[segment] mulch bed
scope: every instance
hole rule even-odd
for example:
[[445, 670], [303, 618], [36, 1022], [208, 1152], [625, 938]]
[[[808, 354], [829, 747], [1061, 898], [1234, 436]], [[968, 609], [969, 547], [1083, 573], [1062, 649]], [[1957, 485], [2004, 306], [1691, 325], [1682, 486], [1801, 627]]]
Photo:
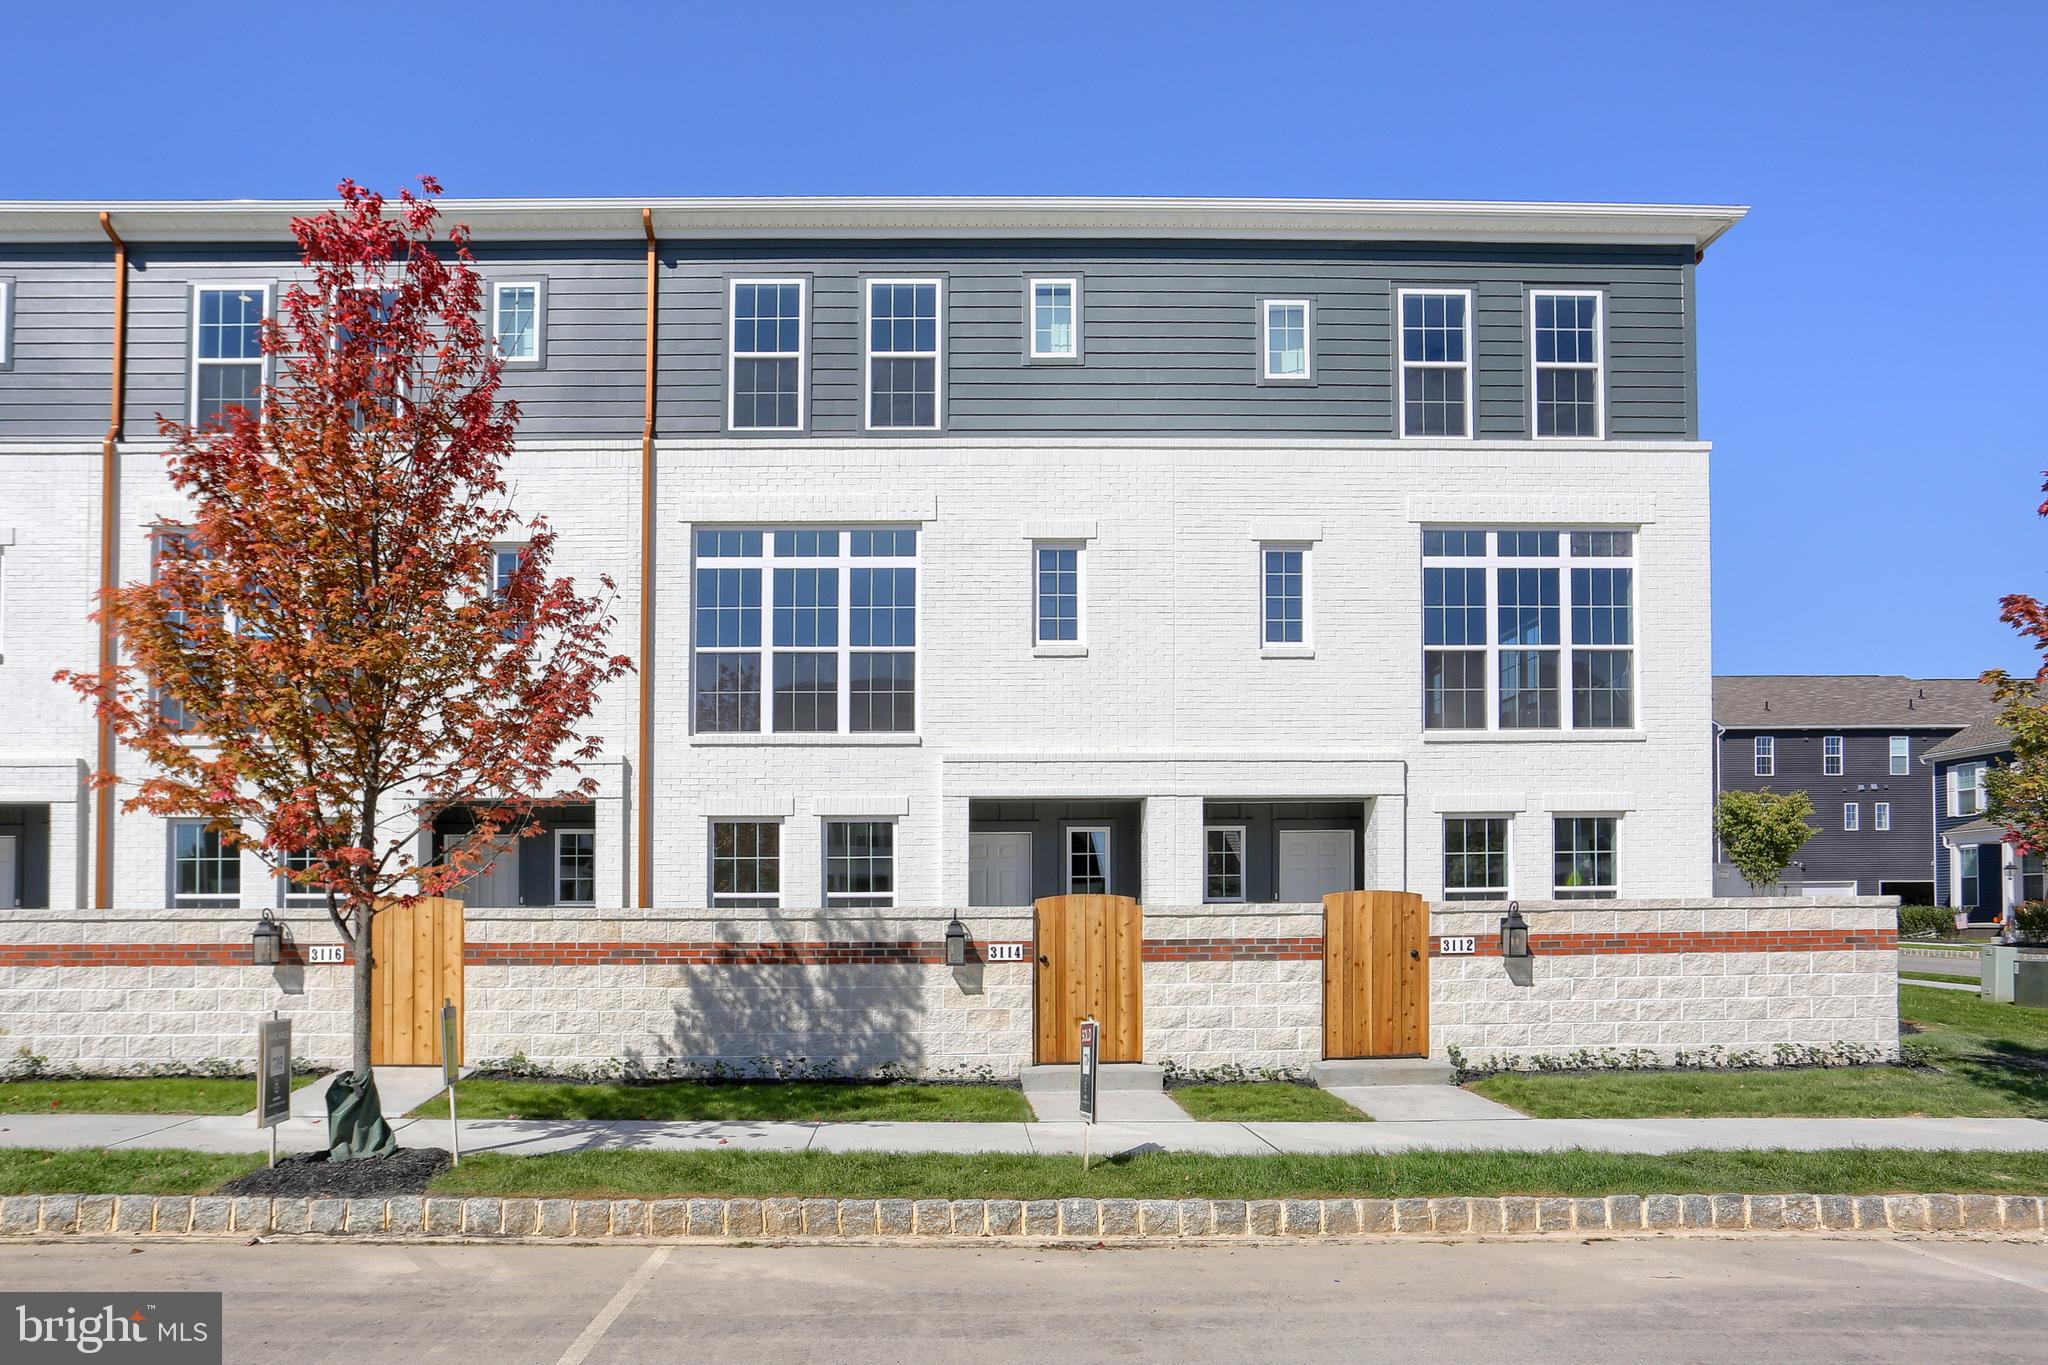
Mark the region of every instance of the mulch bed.
[[325, 1151], [281, 1157], [275, 1167], [262, 1167], [221, 1186], [215, 1193], [232, 1196], [337, 1198], [382, 1197], [425, 1194], [430, 1181], [452, 1163], [445, 1148], [402, 1148], [389, 1157], [330, 1162]]

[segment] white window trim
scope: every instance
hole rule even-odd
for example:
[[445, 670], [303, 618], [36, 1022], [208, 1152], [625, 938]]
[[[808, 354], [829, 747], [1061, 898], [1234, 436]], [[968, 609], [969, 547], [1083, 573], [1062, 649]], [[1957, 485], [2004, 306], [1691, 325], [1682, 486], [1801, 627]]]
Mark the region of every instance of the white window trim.
[[[1431, 440], [1474, 440], [1478, 424], [1475, 388], [1476, 355], [1475, 296], [1472, 288], [1418, 287], [1397, 288], [1393, 324], [1393, 351], [1396, 367], [1395, 405], [1400, 439]], [[1461, 296], [1465, 302], [1465, 360], [1461, 363], [1421, 361], [1410, 361], [1405, 358], [1405, 338], [1403, 322], [1406, 299], [1412, 296], [1439, 296]], [[1406, 428], [1406, 379], [1410, 369], [1462, 369], [1464, 374], [1466, 432], [1460, 435], [1427, 435], [1411, 433]]]
[[[249, 360], [202, 359], [199, 354], [201, 306], [203, 295], [208, 292], [256, 292], [262, 297], [261, 318], [274, 318], [275, 312], [271, 281], [194, 281], [190, 286], [187, 345], [188, 359], [187, 392], [187, 417], [190, 424], [197, 425], [202, 366], [248, 365]], [[260, 354], [257, 358], [259, 390], [270, 383], [272, 372], [270, 355]], [[255, 416], [260, 424], [265, 420], [259, 393], [259, 406]]]
[[327, 892], [323, 889], [306, 889], [293, 882], [287, 873], [280, 868], [275, 873], [279, 894], [278, 904], [282, 908], [324, 907], [327, 903]]
[[[1082, 539], [1041, 539], [1030, 542], [1029, 578], [1031, 633], [1035, 653], [1042, 657], [1077, 657], [1086, 655], [1089, 641], [1088, 580], [1089, 541]], [[1050, 640], [1040, 636], [1042, 616], [1040, 609], [1039, 555], [1042, 549], [1073, 549], [1076, 554], [1076, 634], [1073, 640]]]
[[[537, 278], [493, 280], [490, 287], [491, 340], [502, 362], [508, 367], [527, 368], [542, 368], [546, 354], [545, 335], [546, 290], [544, 282]], [[532, 289], [535, 297], [533, 338], [534, 352], [531, 356], [514, 357], [506, 354], [500, 345], [500, 295], [509, 289]]]
[[[1504, 884], [1498, 888], [1482, 888], [1490, 893], [1497, 890], [1499, 895], [1488, 895], [1487, 900], [1506, 900], [1511, 898], [1514, 884], [1516, 837], [1516, 820], [1510, 811], [1497, 810], [1443, 812], [1439, 826], [1439, 877], [1443, 874], [1445, 862], [1449, 857], [1445, 833], [1448, 822], [1452, 820], [1500, 820], [1504, 823], [1506, 841], [1503, 853], [1503, 868]], [[1441, 888], [1445, 899], [1449, 903], [1451, 890], [1447, 883]], [[1460, 897], [1460, 903], [1469, 900], [1477, 902], [1480, 898]]]
[[234, 891], [217, 893], [182, 893], [177, 891], [178, 855], [178, 833], [183, 828], [197, 828], [203, 831], [209, 823], [206, 819], [186, 819], [167, 820], [169, 902], [174, 905], [200, 906], [224, 903], [232, 907], [240, 907], [242, 892], [240, 881], [240, 846], [222, 849], [228, 864], [237, 867], [237, 886]]
[[1891, 829], [1891, 802], [1875, 802], [1873, 806], [1873, 813], [1872, 822], [1874, 831], [1887, 832]]
[[[552, 873], [554, 881], [551, 891], [551, 902], [557, 906], [578, 907], [594, 905], [597, 878], [596, 857], [596, 832], [593, 827], [559, 827], [554, 830], [552, 844], [553, 858]], [[588, 900], [563, 900], [559, 898], [563, 877], [563, 851], [564, 835], [590, 836], [592, 859], [592, 898]]]
[[1843, 804], [1842, 813], [1842, 827], [1844, 832], [1860, 832], [1860, 803], [1850, 802]]
[[[1203, 898], [1204, 904], [1242, 904], [1247, 902], [1249, 875], [1249, 849], [1248, 826], [1240, 823], [1204, 824], [1203, 830], [1202, 861]], [[1240, 894], [1234, 897], [1217, 897], [1209, 894], [1207, 863], [1209, 835], [1216, 832], [1234, 832], [1238, 835], [1240, 860]]]
[[1753, 776], [1764, 777], [1775, 777], [1775, 736], [1760, 735], [1753, 738]]
[[[1616, 899], [1621, 896], [1621, 834], [1625, 821], [1620, 811], [1552, 810], [1551, 815], [1551, 861], [1548, 875], [1551, 881], [1553, 898], [1558, 898], [1558, 892], [1594, 890], [1613, 893], [1608, 897], [1566, 896], [1561, 898], [1577, 900]], [[1613, 880], [1609, 884], [1587, 888], [1575, 888], [1557, 885], [1555, 879], [1556, 822], [1563, 819], [1610, 819], [1614, 825]]]
[[[1947, 780], [1948, 798], [1948, 813], [1951, 818], [1982, 815], [1986, 805], [1986, 787], [1985, 778], [1988, 768], [1982, 761], [1974, 760], [1952, 766], [1948, 770]], [[1965, 772], [1970, 772], [1972, 779], [1969, 787], [1974, 805], [1973, 809], [1964, 810], [1962, 798], [1964, 787], [1962, 779]]]
[[[946, 415], [945, 341], [946, 337], [946, 282], [943, 277], [874, 277], [862, 277], [862, 358], [861, 381], [864, 430], [894, 433], [944, 430]], [[930, 426], [876, 426], [873, 405], [872, 362], [877, 357], [908, 358], [931, 358], [934, 363], [934, 398], [933, 421]], [[935, 291], [935, 318], [934, 347], [929, 351], [878, 351], [873, 350], [872, 305], [874, 287], [885, 285], [931, 285]]]
[[1839, 735], [1823, 736], [1823, 776], [1843, 776], [1846, 768], [1846, 749], [1845, 738]]
[[[1528, 321], [1529, 330], [1530, 382], [1528, 406], [1531, 438], [1541, 440], [1604, 440], [1607, 433], [1607, 390], [1605, 370], [1605, 296], [1603, 291], [1582, 289], [1539, 289], [1530, 291]], [[1535, 342], [1537, 301], [1544, 298], [1592, 298], [1595, 304], [1593, 362], [1538, 362]], [[1595, 376], [1595, 431], [1592, 436], [1540, 435], [1537, 403], [1538, 375], [1544, 370], [1592, 371]]]
[[[1314, 378], [1314, 302], [1304, 298], [1263, 298], [1260, 304], [1259, 351], [1259, 370], [1262, 380], [1277, 383], [1310, 383]], [[1271, 348], [1273, 313], [1277, 308], [1300, 308], [1303, 316], [1303, 370], [1297, 374], [1276, 372], [1271, 368], [1272, 352]]]
[[[1025, 289], [1026, 355], [1030, 360], [1079, 360], [1082, 353], [1082, 299], [1081, 282], [1079, 276], [1039, 276], [1027, 278]], [[1037, 290], [1042, 285], [1064, 286], [1069, 290], [1071, 323], [1069, 332], [1070, 344], [1067, 350], [1039, 350], [1037, 343], [1038, 329], [1036, 324]]]
[[1911, 756], [1910, 735], [1895, 735], [1888, 738], [1888, 767], [1889, 775], [1896, 776], [1910, 775]]
[[[827, 908], [884, 909], [897, 907], [900, 880], [897, 874], [898, 841], [896, 835], [900, 828], [900, 821], [895, 815], [837, 815], [820, 816], [818, 834], [820, 903]], [[870, 893], [833, 893], [829, 890], [830, 858], [829, 827], [835, 824], [889, 825], [892, 829], [890, 861], [891, 889], [883, 906], [848, 906], [851, 901], [875, 901], [883, 898]]]
[[[802, 277], [738, 277], [728, 281], [725, 322], [726, 378], [726, 426], [728, 431], [751, 433], [764, 432], [801, 432], [808, 429], [808, 377], [809, 281]], [[795, 359], [797, 369], [797, 419], [794, 427], [737, 426], [736, 421], [736, 363], [741, 359]], [[794, 352], [774, 351], [740, 351], [735, 340], [737, 320], [737, 289], [743, 285], [797, 286], [798, 292], [798, 347]]]
[[786, 821], [779, 817], [719, 816], [706, 818], [704, 825], [706, 860], [704, 865], [706, 902], [709, 907], [738, 906], [740, 902], [772, 899], [759, 893], [728, 893], [721, 895], [712, 890], [716, 879], [715, 866], [717, 861], [715, 827], [719, 824], [773, 825], [778, 827], [778, 848], [776, 857], [778, 890], [772, 897], [773, 904], [762, 908], [782, 909], [785, 880], [784, 856], [786, 852]]
[[12, 369], [14, 360], [14, 280], [0, 277], [0, 371]]
[[[1065, 827], [1063, 835], [1063, 882], [1068, 894], [1114, 894], [1113, 827], [1096, 824], [1073, 824]], [[1072, 838], [1075, 833], [1098, 833], [1102, 835], [1102, 865], [1104, 889], [1102, 893], [1077, 893], [1074, 888], [1074, 876]]]
[[[1261, 658], [1313, 658], [1315, 653], [1314, 610], [1314, 546], [1313, 542], [1273, 540], [1260, 542], [1257, 547], [1257, 618], [1254, 638], [1258, 641]], [[1270, 551], [1298, 551], [1302, 557], [1302, 640], [1276, 643], [1265, 638], [1267, 604], [1265, 582], [1266, 571], [1265, 558]]]

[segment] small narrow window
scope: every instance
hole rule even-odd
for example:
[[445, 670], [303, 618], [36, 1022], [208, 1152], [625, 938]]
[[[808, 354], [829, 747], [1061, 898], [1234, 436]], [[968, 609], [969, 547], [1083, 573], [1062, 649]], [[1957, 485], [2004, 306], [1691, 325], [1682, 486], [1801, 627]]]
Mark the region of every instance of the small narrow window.
[[1040, 543], [1034, 546], [1036, 642], [1040, 644], [1059, 643], [1078, 643], [1082, 641], [1082, 569], [1084, 550], [1079, 544]]
[[13, 360], [13, 301], [14, 285], [12, 280], [0, 279], [0, 370], [12, 369]]
[[1960, 907], [1974, 909], [1978, 906], [1980, 898], [1979, 865], [1979, 846], [1970, 845], [1957, 849], [1960, 886]]
[[1073, 278], [1038, 278], [1029, 281], [1029, 358], [1034, 359], [1077, 359], [1080, 354], [1080, 314], [1079, 281]]
[[893, 845], [895, 823], [886, 821], [827, 821], [825, 830], [826, 881], [825, 904], [845, 908], [881, 908], [894, 906]]
[[744, 908], [774, 908], [780, 904], [780, 824], [775, 822], [718, 821], [711, 824], [711, 904]]
[[266, 288], [259, 286], [201, 287], [194, 291], [192, 402], [193, 425], [202, 428], [222, 426], [231, 410], [241, 409], [252, 417], [261, 416], [261, 392], [265, 367], [261, 346], [261, 326], [266, 306]]
[[1754, 776], [1774, 776], [1774, 736], [1757, 736], [1754, 741]]
[[1875, 831], [1882, 832], [1889, 831], [1891, 827], [1891, 804], [1887, 802], [1878, 802], [1873, 805], [1872, 825]]
[[936, 430], [940, 425], [939, 373], [942, 349], [941, 284], [936, 280], [869, 280], [868, 290], [867, 426], [872, 429]]
[[2048, 876], [2044, 876], [2044, 860], [2039, 854], [2024, 854], [2021, 859], [2021, 871], [2022, 901], [2032, 903], [2048, 898]]
[[173, 854], [173, 899], [178, 905], [235, 903], [240, 891], [239, 848], [230, 845], [217, 830], [204, 823], [192, 821], [172, 824]]
[[1270, 380], [1307, 380], [1312, 377], [1311, 302], [1304, 300], [1267, 300], [1262, 303], [1264, 378]]
[[499, 355], [508, 366], [537, 367], [543, 358], [544, 289], [538, 281], [495, 282], [492, 287], [492, 330]]
[[1860, 803], [1844, 803], [1842, 814], [1842, 827], [1845, 832], [1857, 832], [1860, 828]]
[[1308, 643], [1308, 600], [1309, 548], [1303, 545], [1262, 547], [1262, 590], [1263, 642], [1268, 645]]
[[1471, 435], [1471, 372], [1468, 332], [1471, 291], [1437, 291], [1403, 290], [1399, 292], [1401, 436], [1406, 437], [1446, 436], [1463, 437]]
[[730, 426], [736, 430], [800, 430], [804, 424], [805, 286], [802, 280], [736, 280], [731, 283]]
[[1241, 902], [1245, 900], [1245, 844], [1246, 828], [1242, 826], [1210, 826], [1205, 829], [1205, 900], [1209, 902]]
[[1823, 775], [1828, 776], [1841, 776], [1844, 772], [1844, 738], [1840, 736], [1826, 736], [1823, 740]]
[[1559, 899], [1608, 899], [1617, 895], [1616, 841], [1617, 821], [1613, 816], [1557, 817], [1554, 821], [1554, 896]]
[[1447, 817], [1444, 822], [1444, 892], [1446, 900], [1505, 900], [1508, 890], [1508, 820], [1503, 817]]
[[1910, 767], [1910, 737], [1905, 735], [1894, 735], [1889, 738], [1889, 774], [1895, 776], [1909, 775]]
[[567, 906], [592, 905], [595, 901], [595, 831], [591, 829], [557, 829], [555, 833], [555, 904]]
[[1601, 295], [1588, 292], [1536, 292], [1531, 295], [1535, 402], [1535, 436], [1545, 438], [1599, 438], [1602, 434], [1601, 356], [1602, 352]]
[[1077, 827], [1068, 829], [1067, 866], [1067, 889], [1069, 894], [1110, 894], [1111, 857], [1110, 832], [1108, 827]]

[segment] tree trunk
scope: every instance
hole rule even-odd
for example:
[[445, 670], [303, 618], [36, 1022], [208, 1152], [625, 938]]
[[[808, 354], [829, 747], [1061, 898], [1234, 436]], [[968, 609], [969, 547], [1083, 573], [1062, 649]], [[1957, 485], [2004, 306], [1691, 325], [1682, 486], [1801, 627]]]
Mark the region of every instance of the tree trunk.
[[359, 904], [354, 913], [354, 964], [352, 1022], [353, 1028], [352, 1065], [357, 1074], [367, 1074], [371, 1067], [372, 1007], [371, 907]]

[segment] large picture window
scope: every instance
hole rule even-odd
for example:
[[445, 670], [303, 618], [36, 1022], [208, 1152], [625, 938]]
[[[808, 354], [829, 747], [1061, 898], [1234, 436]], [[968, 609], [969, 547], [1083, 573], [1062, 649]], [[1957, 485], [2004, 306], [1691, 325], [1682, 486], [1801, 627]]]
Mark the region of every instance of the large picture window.
[[938, 280], [868, 280], [867, 285], [867, 427], [875, 429], [936, 430], [940, 425], [941, 406], [940, 383], [942, 348], [942, 286]]
[[802, 280], [734, 280], [730, 286], [730, 427], [736, 430], [799, 430], [804, 425], [805, 286]]
[[700, 733], [748, 733], [768, 728], [779, 733], [912, 732], [916, 727], [918, 537], [915, 529], [702, 529], [695, 538], [694, 670], [694, 730]]
[[1427, 729], [1629, 729], [1635, 725], [1636, 705], [1632, 531], [1429, 529], [1423, 535], [1424, 724]]

